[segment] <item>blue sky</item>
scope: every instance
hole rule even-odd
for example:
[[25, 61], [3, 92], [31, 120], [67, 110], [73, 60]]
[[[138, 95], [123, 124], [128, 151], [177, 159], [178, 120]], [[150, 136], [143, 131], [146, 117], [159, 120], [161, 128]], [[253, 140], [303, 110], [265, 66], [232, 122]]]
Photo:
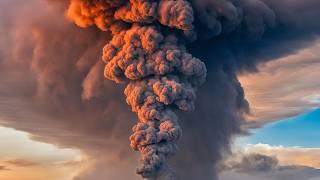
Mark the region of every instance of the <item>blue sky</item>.
[[265, 126], [259, 129], [252, 130], [252, 135], [248, 137], [244, 138], [243, 142], [251, 144], [255, 144], [260, 143], [276, 146], [280, 145], [289, 147], [290, 146], [296, 146], [308, 148], [316, 148], [320, 147], [320, 141], [318, 137], [320, 137], [320, 109], [316, 109], [312, 111], [292, 118], [286, 119], [265, 125]]

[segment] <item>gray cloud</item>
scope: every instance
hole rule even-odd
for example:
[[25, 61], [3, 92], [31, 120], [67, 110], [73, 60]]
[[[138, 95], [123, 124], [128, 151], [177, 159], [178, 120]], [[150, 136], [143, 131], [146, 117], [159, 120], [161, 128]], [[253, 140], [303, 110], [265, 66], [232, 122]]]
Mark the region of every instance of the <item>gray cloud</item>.
[[315, 178], [315, 179], [320, 177], [320, 170], [311, 167], [295, 165], [285, 166], [280, 164], [277, 158], [265, 155], [259, 154], [247, 154], [242, 156], [240, 159], [227, 162], [222, 166], [222, 172], [220, 176], [220, 180], [231, 180], [235, 179], [240, 180], [272, 180], [297, 180]]
[[230, 172], [224, 173], [220, 176], [220, 180], [303, 180], [301, 179], [308, 180], [316, 180], [320, 178], [320, 174], [319, 170], [311, 168], [305, 167], [295, 167], [297, 168], [292, 168], [288, 169], [273, 171], [265, 173], [256, 174], [252, 173], [238, 173]]
[[279, 166], [278, 161], [276, 157], [272, 157], [260, 154], [248, 154], [250, 155], [245, 155], [241, 158], [239, 162], [235, 161], [232, 161], [228, 163], [224, 164], [223, 170], [234, 170], [238, 172], [266, 172], [274, 170], [279, 168]]
[[[98, 66], [103, 45], [110, 38], [108, 33], [103, 33], [92, 27], [86, 30], [79, 29], [63, 18], [63, 5], [58, 8], [44, 1], [33, 0], [29, 2], [15, 0], [13, 1], [1, 1], [0, 50], [0, 87], [0, 108], [1, 124], [29, 132], [33, 134], [33, 138], [62, 146], [78, 148], [89, 155], [93, 162], [91, 167], [79, 175], [78, 179], [117, 179], [121, 180], [137, 178], [133, 170], [138, 160], [127, 147], [130, 130], [137, 118], [126, 107], [122, 93], [123, 87], [101, 80], [103, 74]], [[319, 2], [315, 0], [299, 1], [254, 1], [224, 2], [204, 1], [192, 1], [196, 15], [194, 29], [198, 34], [198, 40], [187, 45], [188, 51], [206, 63], [208, 71], [207, 82], [198, 92], [195, 112], [180, 115], [184, 135], [179, 143], [181, 149], [177, 157], [172, 160], [179, 179], [196, 179], [209, 180], [216, 179], [216, 164], [222, 157], [221, 153], [228, 150], [229, 142], [240, 130], [244, 112], [248, 111], [248, 105], [244, 97], [244, 92], [237, 78], [237, 73], [241, 71], [255, 71], [257, 64], [293, 53], [298, 49], [311, 44], [320, 31], [316, 18], [319, 14], [318, 8]], [[111, 171], [104, 171], [109, 167]]]
[[[33, 1], [27, 2], [16, 0], [18, 1], [1, 1], [1, 32], [0, 52], [1, 68], [0, 108], [1, 124], [32, 133], [32, 138], [60, 146], [80, 149], [95, 161], [95, 157], [106, 156], [106, 151], [115, 161], [106, 161], [102, 158], [102, 162], [92, 163], [94, 168], [96, 164], [104, 164], [104, 168], [108, 165], [119, 168], [124, 165], [118, 162], [131, 158], [135, 162], [124, 161], [129, 170], [137, 160], [127, 147], [129, 143], [128, 138], [131, 127], [136, 119], [125, 106], [125, 102], [121, 92], [121, 86], [115, 86], [110, 83], [97, 81], [96, 78], [104, 79], [102, 69], [96, 68], [95, 64], [100, 60], [100, 49], [107, 38], [96, 30], [84, 31], [65, 21], [63, 15], [63, 11], [43, 1]], [[134, 176], [134, 170], [126, 173], [121, 172], [114, 174], [108, 174], [112, 177], [118, 175], [120, 179], [125, 179], [129, 176]], [[99, 99], [94, 97], [101, 91], [105, 92]], [[80, 97], [88, 97], [92, 100], [84, 100]], [[102, 71], [96, 75], [92, 74], [97, 71]], [[15, 8], [17, 13], [12, 13]], [[125, 177], [121, 177], [123, 173]]]

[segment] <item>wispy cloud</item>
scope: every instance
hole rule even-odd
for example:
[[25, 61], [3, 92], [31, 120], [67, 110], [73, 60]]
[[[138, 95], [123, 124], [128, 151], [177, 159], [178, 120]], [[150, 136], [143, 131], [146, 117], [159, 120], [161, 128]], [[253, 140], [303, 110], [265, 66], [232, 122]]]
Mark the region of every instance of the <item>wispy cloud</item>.
[[320, 171], [317, 169], [312, 168], [308, 167], [291, 167], [293, 168], [279, 169], [266, 172], [254, 172], [256, 173], [250, 172], [240, 172], [228, 171], [221, 173], [220, 178], [220, 180], [319, 180], [320, 178]]
[[10, 170], [7, 166], [1, 165], [0, 166], [0, 171], [6, 170]]
[[68, 177], [77, 172], [80, 165], [75, 163], [81, 160], [81, 155], [79, 151], [68, 149], [59, 148], [50, 144], [43, 143], [35, 141], [30, 138], [28, 133], [23, 132], [19, 131], [9, 128], [0, 127], [0, 136], [1, 140], [0, 147], [0, 171], [4, 170], [0, 175], [0, 179], [19, 180], [23, 177], [23, 179], [30, 179], [34, 180], [39, 179], [53, 180], [62, 179], [71, 179]]
[[248, 145], [243, 149], [235, 153], [235, 154], [224, 161], [221, 170], [221, 180], [228, 180], [232, 179], [243, 180], [307, 180], [315, 180], [320, 178], [320, 171], [315, 163], [307, 163], [304, 158], [300, 158], [303, 152], [303, 156], [307, 156], [315, 158], [313, 162], [319, 162], [317, 158], [320, 155], [316, 153], [320, 149], [308, 149], [296, 147], [286, 147], [278, 146], [276, 147], [265, 144], [257, 144], [255, 145]]
[[295, 147], [273, 146], [266, 144], [248, 144], [250, 145], [246, 145], [243, 149], [243, 153], [245, 154], [258, 153], [266, 155], [271, 156], [277, 157], [278, 160], [281, 165], [291, 166], [293, 165], [302, 166], [306, 166], [316, 168], [320, 168], [320, 148], [311, 148]]
[[247, 118], [252, 121], [261, 123], [293, 116], [310, 110], [320, 106], [320, 82], [317, 77], [320, 77], [320, 41], [314, 45], [301, 50], [294, 54], [270, 62], [260, 66], [258, 73], [246, 75], [241, 75], [240, 80], [245, 90], [246, 96], [250, 103], [251, 109], [251, 115]]
[[38, 163], [28, 160], [24, 159], [13, 159], [5, 161], [4, 162], [4, 163], [15, 166], [20, 167], [24, 167], [38, 165]]

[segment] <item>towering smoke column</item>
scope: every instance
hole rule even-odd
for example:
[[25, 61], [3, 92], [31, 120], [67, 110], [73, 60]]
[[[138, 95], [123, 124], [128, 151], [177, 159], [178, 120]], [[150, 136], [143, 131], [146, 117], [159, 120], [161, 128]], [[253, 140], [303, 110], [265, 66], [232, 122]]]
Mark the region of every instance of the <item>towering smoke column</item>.
[[[118, 83], [123, 83], [127, 84], [125, 91], [127, 102], [137, 114], [140, 121], [133, 129], [133, 134], [130, 138], [132, 148], [141, 152], [142, 156], [142, 164], [138, 171], [143, 177], [150, 179], [158, 179], [160, 175], [167, 179], [173, 178], [166, 163], [168, 157], [177, 151], [176, 143], [182, 132], [177, 120], [177, 110], [188, 111], [193, 110], [196, 102], [198, 107], [194, 113], [180, 115], [186, 120], [179, 122], [184, 128], [184, 135], [180, 142], [183, 150], [177, 155], [175, 161], [179, 179], [186, 179], [217, 180], [215, 165], [220, 159], [224, 151], [228, 149], [229, 142], [233, 135], [241, 132], [240, 125], [243, 121], [243, 114], [249, 111], [248, 103], [244, 97], [244, 93], [240, 83], [237, 78], [237, 72], [254, 70], [259, 62], [267, 61], [288, 51], [286, 47], [290, 39], [306, 38], [314, 31], [317, 35], [319, 27], [314, 22], [302, 21], [316, 12], [302, 14], [300, 18], [301, 9], [312, 9], [316, 1], [312, 0], [304, 6], [296, 0], [280, 1], [270, 0], [132, 0], [70, 0], [67, 16], [79, 26], [84, 28], [95, 25], [110, 36], [110, 40], [103, 50], [103, 60], [106, 64], [105, 69], [105, 77]], [[198, 101], [195, 102], [197, 88], [206, 81], [205, 85], [199, 89]], [[193, 57], [189, 52], [205, 61], [207, 67], [198, 59]], [[280, 47], [284, 48], [276, 51], [271, 47]], [[275, 45], [280, 39], [285, 43]], [[297, 43], [292, 49], [298, 47], [302, 45]], [[206, 78], [206, 69], [209, 70]], [[305, 26], [310, 27], [307, 31]]]
[[[107, 43], [104, 54], [108, 69], [105, 74], [110, 78], [129, 86], [126, 92], [129, 96], [128, 100], [143, 119], [135, 129], [133, 138], [139, 136], [132, 145], [141, 150], [161, 150], [161, 154], [153, 162], [160, 162], [166, 158], [180, 131], [175, 123], [175, 112], [181, 119], [179, 123], [184, 132], [178, 142], [180, 150], [170, 161], [174, 167], [176, 179], [191, 180], [218, 180], [216, 165], [229, 148], [230, 140], [239, 133], [244, 113], [248, 112], [248, 104], [245, 99], [243, 90], [237, 78], [239, 71], [249, 73], [260, 63], [286, 56], [312, 44], [320, 34], [320, 25], [316, 17], [320, 16], [320, 0], [199, 0], [177, 1], [91, 0], [67, 0], [63, 1], [51, 0], [0, 0], [0, 108], [1, 124], [30, 133], [39, 140], [67, 147], [79, 149], [89, 157], [90, 163], [73, 179], [82, 180], [114, 180], [136, 180], [140, 178], [134, 175], [136, 156], [133, 156], [126, 144], [134, 122], [129, 120], [135, 118], [124, 102], [123, 85], [115, 86], [113, 82], [104, 80], [103, 74], [104, 64], [101, 60], [101, 49]], [[195, 62], [187, 52], [205, 62], [207, 70], [206, 82], [198, 89], [195, 111], [187, 114], [177, 108], [191, 109], [194, 90], [200, 83], [203, 75], [195, 70], [186, 71], [184, 62]], [[161, 92], [164, 82], [171, 87], [176, 83], [176, 90], [166, 94], [173, 95], [177, 99], [170, 99]], [[162, 119], [149, 121], [144, 111], [154, 108], [154, 117], [162, 115]], [[166, 164], [162, 164], [154, 174], [168, 175]], [[81, 29], [64, 19], [64, 12], [69, 7], [66, 15], [78, 25], [88, 29]], [[168, 124], [174, 126], [175, 130], [170, 133], [160, 133]], [[148, 145], [139, 145], [143, 142], [155, 142], [158, 138], [161, 142]], [[139, 102], [132, 99], [141, 92], [146, 92], [138, 98]], [[123, 53], [135, 48], [135, 55]], [[146, 131], [160, 136], [144, 136]], [[173, 56], [169, 56], [160, 55], [166, 51]], [[183, 100], [186, 96], [188, 102], [185, 108]], [[160, 126], [166, 117], [170, 120]], [[175, 61], [165, 62], [171, 58]], [[142, 101], [148, 96], [148, 101]]]
[[133, 25], [130, 29], [122, 31], [114, 36], [111, 42], [105, 46], [104, 51], [103, 59], [106, 64], [105, 71], [105, 77], [116, 82], [120, 82], [128, 80], [129, 83], [125, 90], [125, 94], [127, 98], [127, 102], [138, 115], [140, 122], [133, 129], [133, 133], [130, 139], [132, 149], [141, 151], [142, 157], [142, 166], [136, 171], [146, 178], [154, 178], [158, 176], [161, 171], [166, 169], [166, 158], [176, 152], [176, 147], [175, 143], [181, 134], [181, 129], [178, 123], [174, 110], [177, 108], [184, 111], [190, 111], [194, 109], [195, 92], [196, 88], [204, 82], [206, 74], [206, 69], [203, 63], [186, 52], [184, 47], [178, 44], [178, 40], [173, 35], [166, 35], [166, 37], [159, 32], [156, 27]]
[[177, 149], [176, 143], [182, 132], [175, 110], [190, 111], [194, 110], [194, 102], [196, 98], [196, 90], [206, 79], [206, 67], [201, 61], [187, 52], [184, 43], [193, 37], [193, 10], [188, 2], [184, 0], [158, 1], [151, 1], [133, 0], [129, 2], [125, 1], [97, 0], [72, 0], [67, 15], [80, 26], [84, 27], [95, 24], [101, 29], [112, 33], [112, 38], [103, 50], [103, 60], [106, 64], [105, 69], [105, 77], [118, 83], [127, 83], [125, 90], [126, 99], [133, 112], [137, 113], [140, 122], [133, 127], [133, 133], [130, 138], [132, 148], [141, 152], [141, 166], [136, 170], [143, 178], [154, 179], [162, 178], [167, 179], [174, 179], [169, 167], [166, 162], [168, 157], [176, 153]]

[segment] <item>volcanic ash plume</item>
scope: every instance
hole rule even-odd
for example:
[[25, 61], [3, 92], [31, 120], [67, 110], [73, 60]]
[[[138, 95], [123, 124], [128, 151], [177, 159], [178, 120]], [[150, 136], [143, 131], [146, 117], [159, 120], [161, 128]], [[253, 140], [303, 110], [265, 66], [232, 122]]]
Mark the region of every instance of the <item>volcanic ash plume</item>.
[[141, 165], [136, 172], [145, 178], [152, 179], [162, 178], [167, 179], [174, 179], [169, 167], [166, 162], [168, 157], [175, 154], [177, 150], [176, 142], [182, 133], [175, 110], [190, 111], [194, 110], [194, 102], [196, 98], [196, 90], [206, 79], [206, 67], [201, 61], [187, 52], [183, 42], [191, 37], [193, 29], [193, 11], [188, 2], [183, 0], [171, 1], [159, 1], [131, 0], [130, 2], [105, 0], [72, 0], [67, 15], [80, 26], [84, 27], [96, 24], [101, 30], [112, 32], [112, 38], [103, 50], [103, 60], [106, 64], [105, 69], [105, 77], [118, 83], [127, 83], [125, 90], [126, 99], [133, 112], [137, 113], [140, 122], [133, 127], [133, 133], [130, 137], [131, 147], [142, 154]]
[[177, 118], [173, 110], [177, 107], [181, 110], [186, 111], [194, 110], [195, 88], [199, 85], [204, 82], [206, 72], [204, 64], [199, 60], [186, 53], [184, 48], [178, 45], [177, 39], [173, 36], [164, 37], [155, 27], [133, 25], [131, 29], [125, 30], [114, 36], [111, 42], [105, 46], [104, 51], [103, 59], [106, 63], [105, 76], [109, 79], [119, 82], [123, 81], [127, 79], [129, 83], [125, 90], [125, 94], [127, 98], [127, 102], [138, 115], [140, 122], [133, 129], [134, 134], [130, 137], [132, 149], [141, 151], [142, 157], [142, 167], [138, 169], [138, 173], [147, 178], [155, 177], [158, 175], [158, 171], [165, 167], [165, 162], [167, 157], [175, 153], [176, 149], [175, 143], [181, 134], [181, 129], [178, 123]]

